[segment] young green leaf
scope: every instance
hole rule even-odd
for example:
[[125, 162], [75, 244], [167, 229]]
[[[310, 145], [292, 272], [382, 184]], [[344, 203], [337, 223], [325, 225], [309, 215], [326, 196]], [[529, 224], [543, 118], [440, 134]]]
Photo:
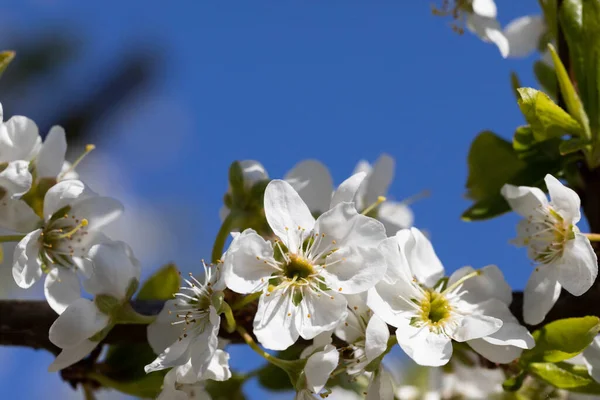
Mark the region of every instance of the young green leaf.
[[600, 394], [600, 385], [590, 377], [585, 366], [575, 365], [562, 362], [558, 363], [548, 363], [533, 363], [528, 366], [528, 372], [532, 375], [559, 389], [566, 389], [574, 392], [592, 394]]
[[532, 334], [536, 342], [536, 346], [532, 349], [524, 351], [520, 359], [521, 365], [537, 362], [557, 362], [567, 360], [581, 353], [593, 340], [596, 335], [600, 330], [600, 319], [592, 316], [588, 316], [580, 318], [570, 318], [554, 321], [537, 330]]
[[559, 152], [560, 150], [561, 155], [565, 155], [582, 150], [591, 145], [590, 141], [583, 140], [579, 138], [574, 138], [564, 141], [562, 141], [559, 147]]
[[529, 88], [518, 88], [518, 97], [519, 95], [518, 103], [521, 110], [530, 125], [535, 141], [543, 141], [555, 137], [560, 137], [567, 133], [574, 135], [580, 135], [582, 130], [580, 124], [576, 121], [566, 112], [552, 101], [546, 94], [535, 89]]
[[558, 91], [558, 87], [556, 78], [556, 74], [553, 68], [544, 62], [542, 61], [536, 61], [533, 67], [535, 76], [537, 80], [540, 85], [549, 96], [554, 99], [557, 99]]
[[168, 300], [172, 299], [174, 293], [178, 292], [180, 285], [180, 276], [177, 267], [173, 264], [167, 264], [152, 275], [142, 286], [137, 296], [137, 300]]

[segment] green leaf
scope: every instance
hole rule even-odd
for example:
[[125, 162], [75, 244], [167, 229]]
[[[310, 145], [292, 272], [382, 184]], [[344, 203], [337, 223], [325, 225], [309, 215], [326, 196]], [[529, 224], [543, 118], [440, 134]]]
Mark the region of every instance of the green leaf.
[[511, 85], [512, 89], [514, 93], [518, 100], [518, 89], [522, 86], [519, 79], [517, 74], [513, 71], [512, 71], [510, 75]]
[[147, 343], [133, 343], [131, 344], [114, 345], [110, 346], [103, 364], [105, 368], [104, 374], [109, 378], [120, 381], [131, 381], [143, 378], [146, 374], [143, 367], [156, 359], [156, 355]]
[[464, 221], [476, 221], [489, 219], [509, 211], [510, 207], [502, 195], [499, 192], [496, 194], [476, 202], [463, 213], [461, 217]]
[[[583, 0], [581, 13], [583, 39], [579, 41], [579, 46], [582, 46], [583, 64], [579, 59], [576, 67], [578, 88], [581, 92], [584, 103], [590, 119], [590, 124], [593, 134], [598, 135], [600, 128], [600, 2], [597, 0]], [[593, 140], [599, 140], [596, 136]]]
[[211, 396], [212, 400], [245, 400], [245, 396], [242, 389], [245, 379], [243, 376], [234, 374], [231, 378], [226, 381], [218, 382], [220, 381], [208, 380], [206, 382], [206, 390]]
[[167, 371], [158, 371], [146, 375], [140, 379], [133, 381], [120, 381], [114, 380], [100, 373], [92, 373], [88, 374], [89, 377], [95, 380], [105, 387], [112, 388], [122, 393], [123, 393], [142, 398], [156, 398], [159, 393], [160, 393], [164, 377]]
[[180, 276], [177, 267], [173, 264], [168, 264], [156, 272], [144, 283], [137, 296], [137, 300], [168, 300], [172, 299], [174, 293], [178, 292], [180, 285]]
[[535, 348], [524, 351], [520, 359], [521, 365], [538, 362], [557, 362], [566, 360], [575, 356], [583, 351], [593, 340], [596, 335], [600, 330], [600, 319], [592, 316], [588, 316], [580, 318], [570, 318], [554, 321], [537, 330], [532, 334], [536, 343]]
[[562, 363], [533, 363], [527, 366], [529, 373], [557, 388], [562, 389], [567, 389], [574, 392], [593, 394], [600, 394], [600, 385], [590, 377], [585, 366]]
[[534, 73], [539, 84], [549, 96], [556, 100], [558, 92], [558, 87], [556, 78], [556, 74], [553, 68], [547, 64], [541, 61], [536, 61], [534, 64]]
[[524, 371], [522, 371], [516, 375], [510, 377], [505, 380], [502, 384], [503, 389], [506, 391], [513, 392], [517, 391], [521, 388], [526, 377], [527, 377], [527, 373]]
[[15, 52], [13, 51], [2, 51], [4, 52], [0, 52], [0, 76], [2, 75], [10, 63], [11, 63], [15, 56]]
[[517, 128], [513, 137], [513, 149], [518, 152], [525, 152], [530, 150], [534, 146], [536, 142], [534, 138], [532, 128], [528, 125], [517, 127]]
[[570, 115], [557, 105], [544, 93], [531, 88], [518, 88], [518, 104], [533, 132], [533, 136], [536, 141], [544, 141], [554, 137], [561, 137], [567, 133], [578, 136], [581, 132], [581, 128], [578, 122], [573, 119]]
[[564, 141], [562, 141], [559, 147], [559, 152], [560, 150], [561, 155], [565, 155], [582, 150], [591, 145], [590, 141], [583, 140], [579, 138], [574, 138]]
[[468, 156], [469, 174], [466, 185], [468, 197], [474, 200], [482, 200], [487, 198], [494, 194], [499, 194], [501, 188], [510, 178], [526, 167], [526, 163], [519, 159], [515, 152], [513, 151], [512, 144], [490, 131], [484, 131], [476, 137], [471, 146]]
[[569, 75], [561, 61], [553, 46], [549, 43], [548, 47], [551, 53], [555, 68], [561, 93], [564, 99], [569, 114], [581, 125], [585, 138], [591, 138], [589, 123], [589, 120], [583, 105], [570, 79]]

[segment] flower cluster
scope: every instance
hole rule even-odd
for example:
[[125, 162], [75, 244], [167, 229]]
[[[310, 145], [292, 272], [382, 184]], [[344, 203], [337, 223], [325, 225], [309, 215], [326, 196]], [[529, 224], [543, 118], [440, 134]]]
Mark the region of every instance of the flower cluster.
[[[111, 240], [102, 230], [122, 213], [123, 207], [114, 199], [94, 193], [77, 175], [75, 168], [91, 147], [73, 163], [65, 162], [66, 146], [65, 131], [54, 126], [43, 142], [34, 123], [25, 117], [14, 117], [0, 124], [0, 225], [3, 241], [17, 241], [12, 262], [13, 278], [22, 289], [32, 287], [45, 273], [44, 292], [48, 303], [59, 315], [49, 331], [49, 340], [62, 350], [49, 369], [54, 372], [70, 366], [92, 353], [115, 325], [124, 323], [147, 324], [148, 343], [157, 357], [144, 367], [147, 373], [158, 373], [164, 381], [158, 399], [209, 399], [206, 380], [225, 381], [232, 377], [223, 331], [242, 339], [267, 360], [286, 371], [300, 400], [332, 394], [331, 379], [341, 374], [362, 385], [365, 398], [391, 400], [396, 396], [407, 397], [416, 388], [397, 385], [382, 360], [397, 345], [418, 365], [434, 368], [457, 362], [453, 354], [473, 359], [482, 358], [496, 364], [509, 364], [536, 345], [533, 337], [511, 312], [512, 292], [499, 268], [492, 264], [479, 269], [463, 267], [448, 275], [428, 238], [415, 226], [407, 202], [391, 202], [385, 198], [393, 176], [394, 160], [385, 154], [373, 165], [361, 161], [352, 175], [336, 188], [326, 166], [312, 159], [299, 163], [282, 179], [269, 180], [265, 168], [255, 160], [234, 163], [222, 213], [224, 224], [213, 250], [214, 264], [204, 264], [202, 276], [190, 274], [156, 318], [137, 314], [130, 302], [139, 285], [141, 267], [127, 243]], [[548, 174], [545, 180], [551, 200], [538, 188], [505, 185], [501, 192], [511, 207], [524, 218], [518, 225], [517, 245], [527, 247], [536, 266], [524, 292], [524, 320], [531, 325], [542, 322], [563, 288], [577, 296], [589, 290], [597, 276], [597, 259], [588, 238], [578, 230], [580, 199], [576, 193]], [[458, 365], [444, 379], [445, 393], [494, 393], [498, 386], [457, 385], [456, 378], [478, 373], [497, 376]], [[310, 341], [296, 360], [283, 360], [262, 350], [284, 351], [301, 341]], [[598, 339], [584, 352], [582, 361], [597, 380]], [[252, 333], [248, 332], [233, 313], [251, 309]], [[223, 254], [230, 232], [232, 241]]]

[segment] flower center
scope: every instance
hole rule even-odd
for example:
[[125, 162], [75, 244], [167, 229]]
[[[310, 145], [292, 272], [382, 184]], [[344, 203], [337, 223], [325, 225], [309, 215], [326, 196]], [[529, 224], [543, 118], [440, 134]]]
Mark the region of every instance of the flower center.
[[283, 266], [283, 275], [289, 279], [305, 279], [311, 276], [314, 272], [312, 264], [306, 259], [297, 255], [293, 254], [288, 254], [289, 261]]
[[421, 302], [421, 316], [422, 320], [434, 326], [443, 324], [451, 315], [451, 308], [448, 301], [445, 296], [441, 293], [433, 291], [426, 291], [424, 297]]
[[538, 262], [543, 263], [549, 263], [562, 256], [565, 244], [576, 237], [573, 224], [568, 224], [560, 214], [550, 207], [546, 209], [542, 210], [542, 216], [533, 216], [529, 217], [525, 230], [526, 236], [523, 242], [533, 251], [533, 259]]

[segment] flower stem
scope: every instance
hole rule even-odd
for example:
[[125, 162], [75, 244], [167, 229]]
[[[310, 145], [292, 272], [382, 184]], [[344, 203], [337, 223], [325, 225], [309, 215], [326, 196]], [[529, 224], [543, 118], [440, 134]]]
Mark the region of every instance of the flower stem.
[[295, 362], [291, 361], [283, 360], [273, 356], [265, 351], [257, 344], [243, 326], [237, 326], [236, 330], [248, 345], [258, 354], [266, 360], [274, 365], [279, 367], [283, 369], [287, 372], [290, 368], [290, 367], [295, 366]]
[[234, 219], [234, 213], [230, 212], [223, 222], [217, 234], [213, 247], [212, 252], [211, 261], [215, 263], [221, 259], [225, 245], [227, 239], [232, 227]]
[[233, 304], [232, 309], [235, 311], [239, 310], [243, 308], [247, 305], [253, 302], [259, 298], [262, 294], [262, 292], [257, 292], [245, 296], [240, 299]]
[[94, 392], [90, 385], [84, 384], [83, 387], [84, 395], [84, 399], [87, 400], [96, 400], [96, 397]]
[[600, 241], [600, 234], [596, 233], [584, 233], [584, 234], [589, 240], [593, 242], [596, 241], [596, 242]]
[[233, 333], [236, 329], [236, 322], [232, 312], [232, 310], [228, 303], [224, 302], [223, 301], [221, 308], [221, 309], [224, 314], [226, 319], [227, 325], [226, 329], [228, 333]]
[[22, 240], [25, 236], [26, 235], [9, 235], [5, 236], [0, 236], [0, 243], [7, 242], [18, 242]]

